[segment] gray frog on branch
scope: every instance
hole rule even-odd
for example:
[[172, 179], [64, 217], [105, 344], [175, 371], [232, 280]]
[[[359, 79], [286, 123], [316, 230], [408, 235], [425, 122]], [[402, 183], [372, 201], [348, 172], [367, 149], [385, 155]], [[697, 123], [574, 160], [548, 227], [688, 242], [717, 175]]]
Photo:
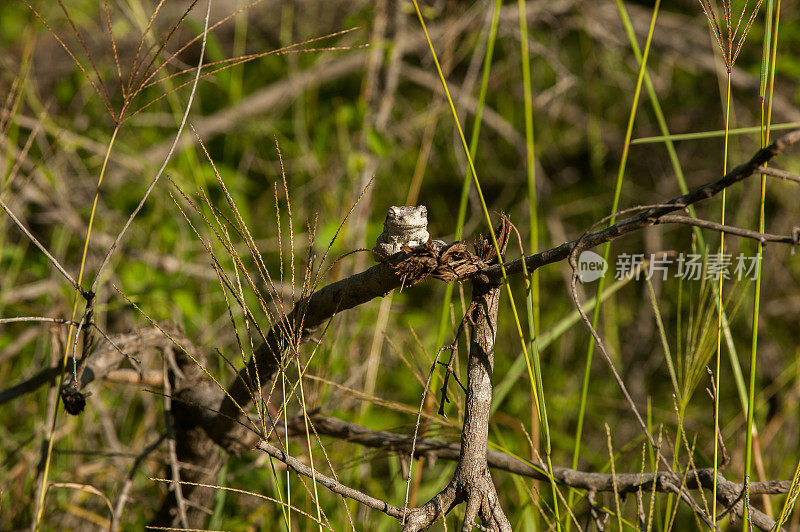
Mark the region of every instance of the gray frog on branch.
[[[377, 262], [384, 262], [391, 256], [401, 251], [403, 246], [414, 247], [428, 243], [432, 239], [427, 229], [427, 208], [423, 205], [419, 206], [394, 206], [390, 207], [385, 218], [383, 231], [378, 238], [372, 252]], [[434, 241], [431, 243], [443, 245], [442, 241]]]

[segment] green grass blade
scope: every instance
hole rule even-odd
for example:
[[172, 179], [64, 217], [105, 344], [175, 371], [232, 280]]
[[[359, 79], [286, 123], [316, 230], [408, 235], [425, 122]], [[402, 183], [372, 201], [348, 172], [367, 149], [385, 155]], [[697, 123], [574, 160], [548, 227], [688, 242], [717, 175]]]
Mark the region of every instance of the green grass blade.
[[[534, 401], [537, 406], [538, 431], [544, 435], [544, 449], [548, 467], [556, 526], [560, 530], [560, 514], [556, 483], [552, 475], [551, 447], [550, 432], [542, 379], [541, 363], [537, 343], [537, 333], [540, 324], [539, 291], [539, 276], [537, 270], [530, 274], [523, 261], [523, 267], [526, 290], [526, 305], [529, 346], [533, 361], [534, 376], [536, 380], [535, 390], [536, 396]], [[524, 112], [526, 147], [526, 169], [528, 189], [529, 219], [530, 240], [528, 253], [538, 252], [538, 221], [535, 166], [535, 142], [533, 124], [533, 108], [527, 20], [525, 0], [518, 0], [518, 9], [520, 24], [520, 43], [524, 96]], [[532, 415], [532, 433], [534, 430], [534, 420]]]
[[660, 310], [658, 306], [656, 297], [651, 280], [646, 277], [646, 282], [651, 305], [656, 321], [657, 327], [664, 352], [670, 378], [678, 403], [682, 404], [682, 398], [680, 388], [678, 384], [677, 376], [671, 352], [667, 338]]
[[[633, 100], [631, 106], [622, 153], [617, 175], [611, 213], [619, 211], [619, 201], [621, 193], [623, 177], [625, 172], [635, 118], [646, 70], [647, 60], [660, 4], [660, 0], [656, 0], [653, 11], [642, 60], [640, 64]], [[579, 405], [579, 410], [572, 457], [572, 467], [576, 469], [580, 453], [581, 441], [587, 401], [591, 366], [594, 348], [594, 341], [588, 345]], [[593, 326], [596, 330], [599, 319], [600, 306], [594, 308], [592, 322]], [[607, 262], [610, 252], [610, 242], [604, 246], [603, 258]], [[633, 32], [632, 23], [624, 16], [622, 21], [627, 23], [626, 30]], [[601, 277], [598, 284], [598, 294], [602, 292], [605, 278]], [[617, 5], [620, 12], [624, 11], [622, 0], [617, 0]], [[613, 218], [609, 222], [609, 226], [615, 222]], [[570, 506], [573, 501], [570, 496]]]
[[[477, 107], [472, 128], [469, 149], [472, 156], [475, 154], [482, 122], [482, 117], [488, 86], [489, 78], [496, 39], [499, 19], [500, 7], [503, 0], [496, 0], [492, 17], [483, 67]], [[454, 240], [461, 240], [463, 228], [465, 221], [467, 204], [471, 181], [470, 171], [466, 171], [463, 179], [456, 225]], [[448, 284], [445, 291], [436, 343], [437, 347], [442, 345], [448, 328], [449, 309], [453, 291], [453, 284]]]
[[[716, 520], [717, 510], [717, 491], [718, 487], [717, 476], [719, 469], [719, 440], [720, 436], [719, 417], [719, 406], [720, 372], [723, 304], [722, 300], [724, 276], [720, 275], [717, 287], [717, 310], [718, 314], [717, 331], [717, 342], [715, 358], [715, 372], [714, 377], [716, 392], [714, 398], [714, 442], [713, 463], [714, 475], [712, 491], [712, 510], [711, 517]], [[723, 175], [727, 174], [727, 170], [729, 146], [729, 137], [728, 132], [730, 120], [731, 94], [731, 72], [729, 68], [727, 75], [725, 114], [725, 128], [726, 134], [724, 138], [723, 157]], [[722, 190], [721, 219], [720, 224], [725, 225], [725, 218], [727, 190]], [[724, 253], [725, 233], [720, 231], [719, 254]]]
[[[758, 241], [757, 248], [756, 279], [754, 291], [754, 303], [752, 319], [752, 330], [748, 400], [746, 412], [747, 419], [746, 426], [745, 468], [744, 474], [745, 482], [749, 482], [753, 456], [754, 416], [757, 361], [758, 335], [762, 273], [763, 244]], [[780, 11], [781, 1], [776, 0], [774, 30], [770, 36], [772, 12], [772, 2], [768, 2], [766, 26], [768, 30], [765, 34], [763, 50], [765, 56], [769, 51], [769, 97], [766, 117], [764, 116], [763, 105], [766, 88], [766, 76], [762, 75], [761, 90], [762, 111], [761, 118], [764, 131], [762, 135], [762, 148], [769, 142], [777, 48], [777, 40], [780, 17]], [[759, 214], [759, 231], [763, 233], [765, 229], [765, 212], [766, 176], [761, 174]], [[743, 518], [744, 523], [749, 522], [749, 507], [745, 504]]]
[[[676, 134], [663, 133], [662, 135], [638, 138], [631, 141], [631, 145], [637, 145], [653, 143], [671, 143], [675, 141], [704, 139], [724, 137], [726, 131], [724, 130], [712, 130], [703, 132], [699, 132]], [[762, 133], [762, 126], [743, 127], [731, 129], [728, 133], [729, 136]], [[771, 125], [771, 130], [784, 130], [795, 129], [800, 126], [800, 122], [789, 122]], [[650, 84], [650, 81], [645, 82]]]

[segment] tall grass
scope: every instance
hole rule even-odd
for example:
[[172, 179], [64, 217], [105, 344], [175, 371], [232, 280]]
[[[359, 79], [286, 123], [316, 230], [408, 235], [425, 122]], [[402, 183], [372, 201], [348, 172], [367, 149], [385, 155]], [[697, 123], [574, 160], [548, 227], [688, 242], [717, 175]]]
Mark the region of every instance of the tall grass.
[[[352, 272], [352, 241], [373, 241], [388, 205], [425, 203], [433, 238], [492, 229], [490, 213], [502, 210], [523, 223], [507, 254], [531, 254], [579, 235], [604, 210], [618, 211], [627, 198], [661, 198], [706, 181], [750, 154], [732, 149], [761, 133], [763, 146], [778, 129], [797, 127], [779, 112], [791, 98], [780, 81], [794, 64], [783, 46], [796, 40], [790, 21], [797, 7], [765, 1], [760, 125], [749, 128], [749, 94], [739, 90], [758, 65], [743, 44], [742, 66], [721, 82], [722, 113], [706, 112], [719, 97], [699, 91], [711, 46], [677, 61], [666, 29], [683, 20], [688, 38], [700, 31], [701, 15], [629, 3], [593, 4], [563, 13], [558, 4], [494, 1], [491, 7], [456, 3], [382, 4], [387, 25], [380, 42], [370, 42], [373, 9], [339, 5], [335, 16], [297, 3], [269, 18], [254, 6], [203, 30], [202, 17], [134, 3], [78, 13], [84, 4], [67, 4], [75, 31], [57, 4], [23, 12], [33, 20], [14, 40], [19, 61], [0, 80], [13, 85], [0, 102], [0, 141], [4, 156], [0, 198], [53, 257], [43, 256], [5, 215], [0, 215], [0, 317], [58, 316], [64, 327], [50, 336], [8, 321], [0, 322], [0, 379], [13, 385], [48, 365], [51, 343], [62, 361], [81, 354], [78, 332], [83, 296], [54, 272], [54, 263], [96, 292], [96, 324], [111, 334], [141, 325], [173, 323], [212, 355], [203, 369], [222, 387], [252, 353], [252, 344], [307, 291]], [[786, 499], [751, 497], [750, 504], [769, 514], [772, 503], [780, 526], [792, 522], [800, 478], [793, 435], [794, 364], [764, 387], [765, 355], [790, 345], [789, 325], [793, 287], [764, 278], [760, 263], [752, 301], [748, 283], [606, 280], [588, 289], [585, 306], [647, 406], [647, 430], [664, 435], [655, 449], [644, 446], [629, 420], [615, 384], [591, 368], [594, 346], [575, 325], [580, 319], [564, 291], [565, 270], [557, 265], [505, 281], [509, 301], [525, 299], [525, 315], [513, 304], [500, 310], [489, 446], [549, 471], [568, 464], [589, 471], [654, 472], [671, 449], [674, 468], [720, 466], [720, 436], [734, 457], [726, 479], [739, 475], [792, 480]], [[451, 377], [446, 418], [436, 413], [437, 394], [428, 394], [418, 415], [431, 349], [446, 344], [459, 320], [460, 286], [428, 282], [336, 316], [308, 346], [294, 349], [271, 389], [253, 389], [252, 429], [263, 433], [316, 410], [354, 423], [411, 436], [420, 415], [420, 437], [457, 442], [464, 395]], [[123, 487], [141, 503], [127, 505], [120, 527], [141, 527], [173, 483], [160, 472], [170, 450], [152, 437], [164, 431], [164, 398], [131, 385], [97, 382], [83, 416], [68, 419], [42, 394], [21, 397], [0, 412], [23, 420], [2, 430], [0, 460], [3, 465], [1, 529], [39, 523], [40, 530], [110, 524], [105, 499], [92, 490], [46, 488], [70, 482], [97, 489], [116, 508]], [[210, 528], [339, 529], [393, 530], [395, 521], [358, 507], [283, 469], [279, 461], [248, 455], [228, 462], [219, 477]], [[321, 472], [397, 505], [410, 485], [411, 505], [434, 496], [452, 474], [453, 462], [405, 457], [318, 435], [308, 421], [295, 438], [280, 437], [280, 447]], [[591, 522], [586, 492], [493, 471], [493, 480], [514, 529], [578, 529]], [[698, 522], [677, 498], [647, 490], [626, 500], [612, 491], [594, 501], [614, 529], [681, 530]], [[704, 232], [664, 228], [614, 243], [708, 254]], [[788, 197], [761, 178], [758, 230], [792, 220]], [[367, 127], [373, 110], [359, 100], [364, 68], [347, 61], [377, 56], [374, 81], [386, 127]], [[70, 62], [55, 34], [74, 57], [70, 74], [50, 83], [43, 54], [55, 47]], [[351, 177], [364, 174], [368, 160], [376, 163], [369, 202], [359, 203]], [[159, 183], [150, 149], [173, 142], [179, 142], [162, 169], [175, 184]], [[750, 19], [745, 15], [730, 46], [722, 23], [719, 56], [735, 55]], [[188, 116], [198, 136], [175, 135], [189, 92], [197, 96]], [[745, 340], [750, 346], [749, 372], [742, 370], [734, 348]], [[722, 513], [712, 494], [693, 492], [701, 508]], [[706, 147], [722, 139], [724, 163], [715, 167]], [[726, 196], [726, 220], [733, 217], [741, 184]], [[31, 446], [40, 430], [43, 474], [34, 480], [39, 453]], [[16, 21], [11, 10], [0, 18], [0, 38], [8, 39], [7, 21]], [[448, 529], [462, 526], [459, 508], [442, 523]], [[454, 375], [461, 379], [463, 346], [454, 355]], [[342, 212], [355, 202], [359, 228]], [[789, 260], [777, 275], [794, 276], [796, 265]], [[606, 38], [624, 31], [631, 45]], [[717, 388], [713, 405], [700, 388]], [[654, 179], [670, 171], [678, 184]], [[770, 335], [757, 334], [769, 316]], [[611, 196], [605, 174], [616, 177]], [[704, 369], [716, 368], [712, 387]], [[442, 386], [435, 370], [429, 388]], [[743, 308], [752, 327], [741, 327]]]
[[[775, 69], [781, 2], [769, 0], [766, 5], [765, 28], [762, 50], [762, 81], [760, 85], [761, 108], [762, 146], [769, 144], [772, 113]], [[747, 410], [744, 475], [744, 482], [748, 483], [750, 478], [753, 455], [755, 425], [754, 414], [756, 406], [755, 398], [756, 390], [757, 358], [760, 302], [762, 275], [763, 243], [757, 242], [756, 280], [754, 291], [754, 301], [752, 319], [752, 340], [751, 344], [749, 389]], [[762, 174], [760, 186], [759, 221], [758, 226], [761, 233], [765, 231], [766, 176]], [[764, 497], [764, 503], [768, 516], [772, 514], [769, 498]], [[744, 520], [749, 523], [750, 508], [745, 506]], [[764, 110], [765, 99], [767, 103], [766, 114]], [[773, 6], [774, 8], [774, 28], [773, 25]], [[767, 76], [770, 80], [767, 86]]]
[[[727, 174], [729, 153], [729, 136], [731, 112], [731, 94], [732, 72], [734, 65], [761, 4], [761, 0], [755, 3], [749, 18], [745, 19], [747, 4], [742, 7], [734, 28], [732, 1], [723, 1], [721, 8], [725, 22], [724, 35], [713, 6], [708, 1], [700, 0], [700, 4], [723, 59], [726, 69], [724, 101], [723, 113], [724, 117], [723, 164], [722, 175]], [[717, 344], [715, 360], [715, 389], [720, 390], [721, 355], [723, 328], [723, 289], [724, 275], [718, 274], [717, 299]], [[715, 477], [712, 493], [712, 515], [717, 516], [717, 476], [720, 458], [719, 393], [716, 393], [714, 399], [714, 446], [713, 465]], [[721, 224], [725, 225], [727, 191], [723, 190], [721, 197]], [[725, 233], [721, 231], [717, 258], [721, 262], [725, 252]], [[748, 429], [748, 441], [752, 438]], [[747, 427], [752, 430], [752, 422]], [[746, 19], [745, 25], [740, 25]]]
[[[618, 168], [611, 209], [612, 216], [609, 221], [609, 225], [613, 225], [617, 216], [613, 215], [620, 210], [619, 205], [623, 182], [633, 131], [634, 122], [638, 109], [639, 99], [646, 70], [646, 66], [661, 0], [657, 0], [653, 9], [651, 21], [648, 31], [643, 55], [639, 68], [629, 113], [622, 151]], [[594, 350], [594, 342], [589, 342], [586, 353], [581, 391], [578, 409], [577, 425], [575, 431], [571, 465], [573, 469], [577, 468], [580, 455], [584, 421], [587, 407], [590, 376]], [[597, 304], [594, 309], [592, 320], [592, 327], [597, 329], [600, 316], [601, 305]], [[604, 245], [603, 254], [603, 260], [607, 263], [610, 255], [611, 243]], [[603, 291], [606, 277], [601, 277], [598, 282], [597, 291], [597, 299]], [[628, 19], [623, 18], [629, 33], [634, 33]], [[624, 5], [621, 0], [617, 0], [617, 6], [620, 11], [624, 10]], [[572, 504], [574, 494], [570, 493], [569, 504]]]

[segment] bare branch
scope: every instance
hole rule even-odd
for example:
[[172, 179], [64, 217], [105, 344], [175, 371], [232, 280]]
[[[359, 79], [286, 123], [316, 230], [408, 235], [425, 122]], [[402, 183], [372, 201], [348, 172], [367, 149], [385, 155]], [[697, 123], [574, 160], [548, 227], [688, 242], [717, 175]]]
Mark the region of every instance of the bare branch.
[[[413, 440], [410, 436], [384, 431], [375, 431], [357, 424], [318, 414], [312, 414], [309, 419], [318, 433], [367, 447], [384, 449], [403, 454], [411, 452]], [[622, 495], [633, 493], [641, 489], [665, 493], [675, 493], [675, 487], [682, 484], [690, 490], [709, 489], [713, 486], [713, 467], [672, 472], [644, 473], [619, 473], [615, 475], [618, 492]], [[589, 472], [561, 467], [553, 467], [553, 476], [559, 484], [596, 493], [613, 491], [612, 474]], [[487, 462], [490, 468], [543, 481], [549, 481], [546, 466], [493, 450], [487, 450]], [[458, 461], [461, 451], [459, 443], [428, 439], [417, 439], [414, 456]], [[741, 493], [744, 485], [727, 480], [720, 472], [717, 476], [718, 500], [737, 516], [742, 517]], [[749, 483], [748, 488], [751, 495], [776, 495], [788, 493], [791, 486], [791, 481], [766, 481]], [[764, 530], [769, 530], [776, 524], [763, 513], [756, 514], [751, 506], [755, 525]], [[289, 426], [290, 436], [299, 435], [303, 432], [302, 419], [298, 416], [290, 420]]]
[[786, 171], [774, 168], [762, 166], [757, 169], [761, 173], [769, 176], [800, 183], [800, 176]]
[[[528, 270], [532, 271], [545, 265], [565, 260], [580, 241], [581, 251], [616, 239], [626, 234], [655, 224], [659, 218], [698, 202], [712, 197], [721, 191], [759, 171], [762, 166], [784, 151], [788, 147], [800, 142], [800, 130], [793, 130], [780, 138], [770, 145], [760, 150], [748, 161], [736, 167], [719, 180], [702, 186], [686, 194], [673, 198], [663, 204], [617, 222], [607, 228], [588, 234], [581, 238], [524, 258]], [[504, 264], [508, 275], [523, 273], [522, 258]], [[488, 279], [495, 280], [502, 278], [500, 266], [492, 266], [483, 271], [482, 276]]]
[[657, 220], [656, 225], [670, 223], [694, 226], [709, 229], [759, 241], [763, 244], [769, 242], [773, 242], [784, 243], [792, 245], [798, 245], [797, 238], [793, 236], [776, 235], [767, 233], [762, 233], [733, 226], [724, 225], [709, 221], [682, 215], [666, 215], [661, 217]]
[[400, 508], [389, 504], [381, 500], [368, 495], [360, 491], [342, 484], [336, 480], [311, 469], [311, 468], [278, 448], [262, 440], [257, 444], [257, 448], [263, 451], [274, 458], [284, 463], [290, 468], [296, 472], [312, 479], [324, 486], [335, 493], [355, 500], [369, 507], [380, 511], [388, 515], [397, 519], [401, 519], [404, 511]]
[[0, 318], [0, 325], [9, 323], [30, 322], [38, 322], [77, 326], [79, 322], [59, 318], [55, 318], [34, 316], [28, 316], [26, 317]]

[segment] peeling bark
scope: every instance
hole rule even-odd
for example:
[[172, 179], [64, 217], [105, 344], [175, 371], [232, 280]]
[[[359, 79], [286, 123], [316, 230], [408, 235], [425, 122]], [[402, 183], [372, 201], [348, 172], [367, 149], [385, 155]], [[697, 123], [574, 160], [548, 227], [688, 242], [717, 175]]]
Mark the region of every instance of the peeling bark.
[[511, 531], [511, 526], [500, 505], [495, 487], [490, 474], [486, 458], [489, 418], [493, 388], [492, 381], [494, 362], [494, 348], [497, 329], [497, 319], [500, 291], [500, 284], [474, 283], [472, 298], [474, 303], [471, 348], [468, 363], [468, 378], [466, 406], [458, 465], [451, 481], [440, 493], [422, 507], [412, 510], [402, 530], [410, 532], [425, 530], [461, 502], [466, 502], [466, 512], [462, 530], [467, 531], [474, 527], [476, 518], [480, 517], [483, 527], [493, 531]]

